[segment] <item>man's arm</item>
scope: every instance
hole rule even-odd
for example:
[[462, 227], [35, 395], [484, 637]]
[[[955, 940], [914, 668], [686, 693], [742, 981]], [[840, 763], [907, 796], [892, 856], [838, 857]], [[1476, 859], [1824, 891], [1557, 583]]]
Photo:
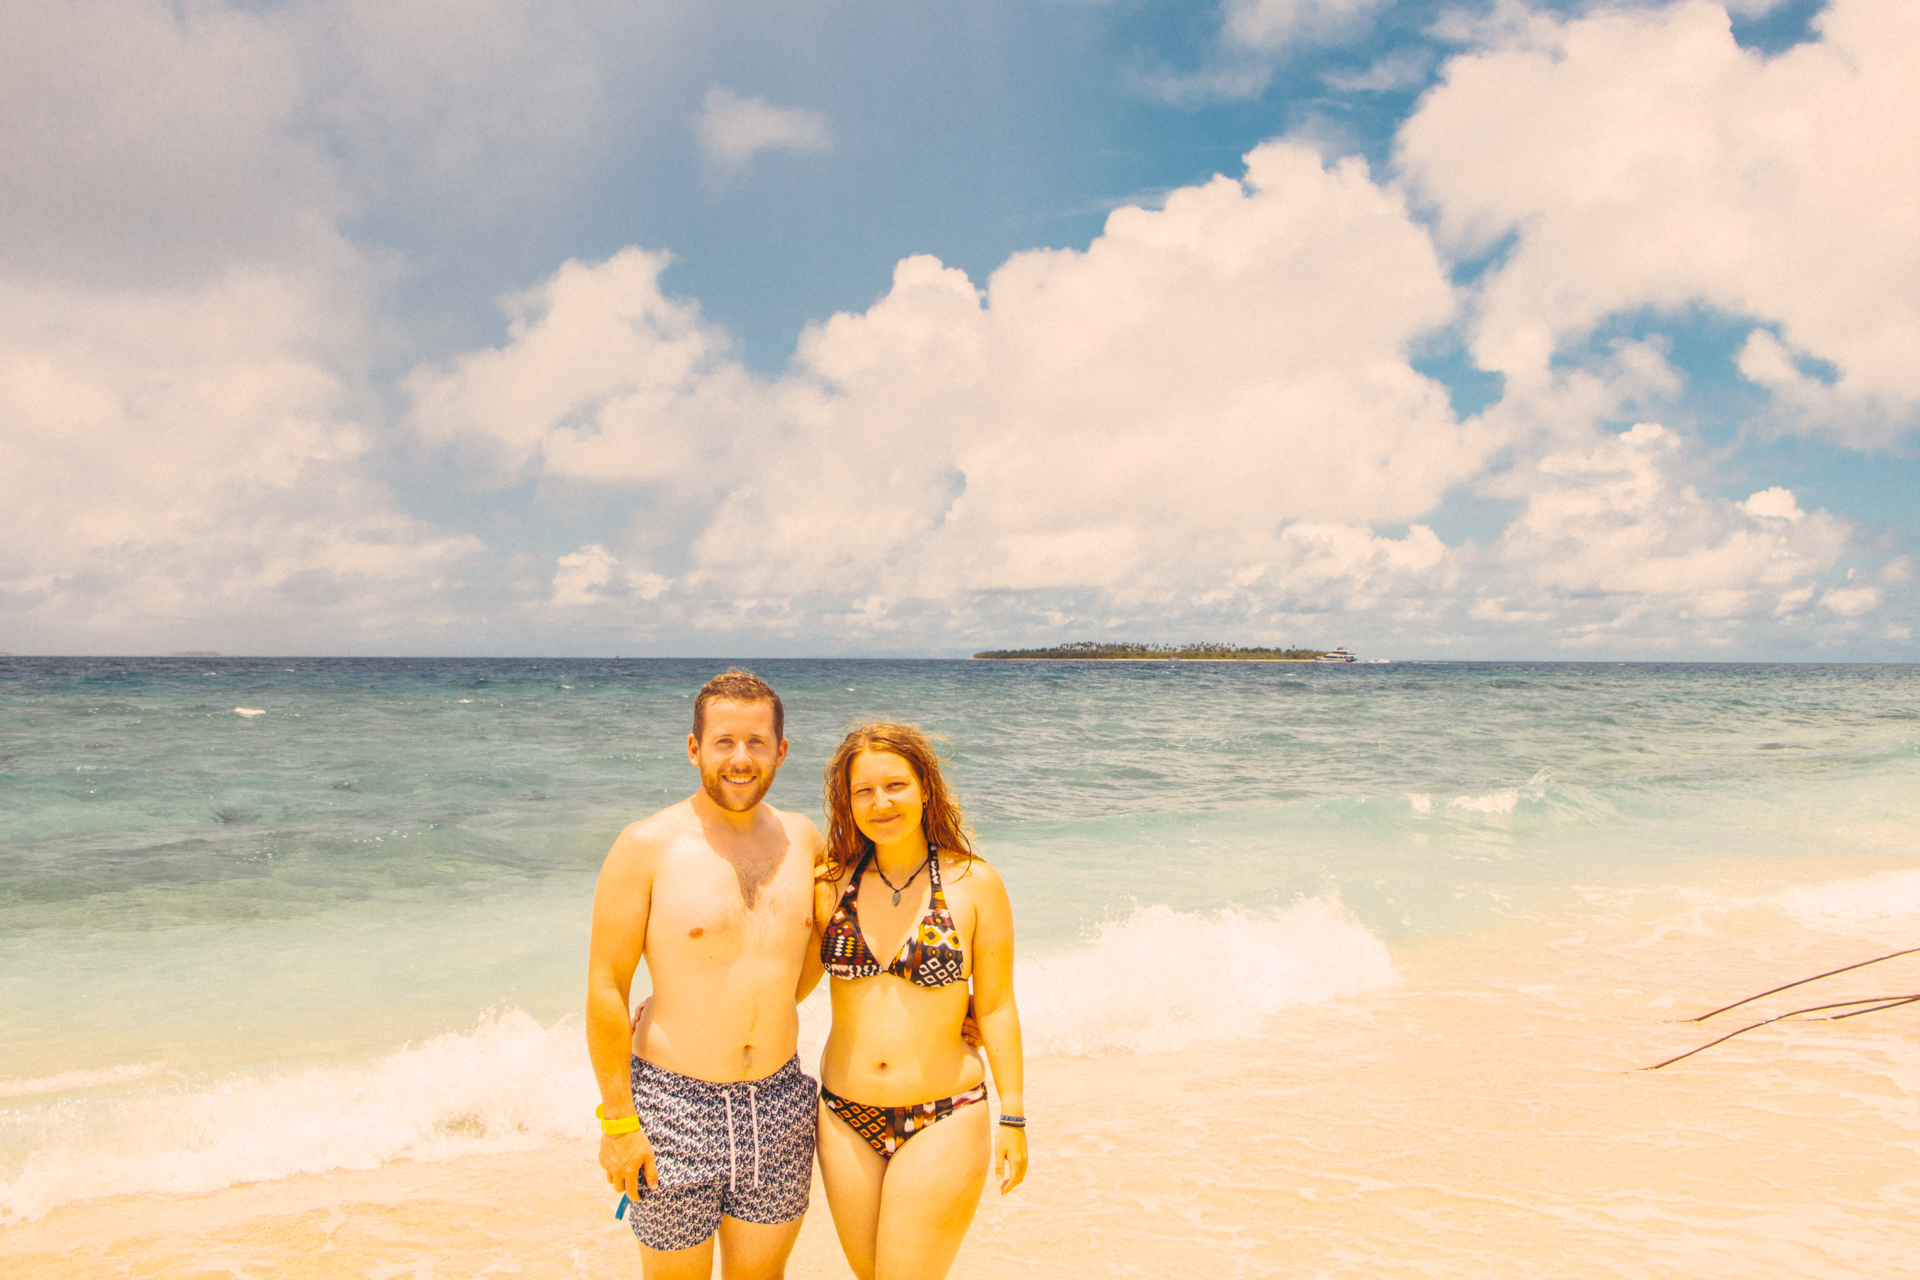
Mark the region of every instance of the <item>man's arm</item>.
[[[975, 908], [973, 935], [973, 1008], [1003, 1114], [1024, 1115], [1024, 1070], [1022, 1036], [1013, 987], [1014, 935], [1013, 916], [1004, 885], [997, 873], [983, 861], [975, 861], [969, 875]], [[1000, 1179], [1001, 1194], [1006, 1194], [1023, 1181], [1029, 1160], [1025, 1130], [996, 1125], [992, 1166]]]
[[[621, 833], [608, 853], [597, 885], [593, 906], [585, 1019], [589, 1055], [600, 1090], [604, 1117], [610, 1121], [634, 1115], [630, 1070], [633, 1029], [628, 1015], [632, 976], [644, 952], [650, 908], [653, 865], [652, 850], [636, 834], [637, 823]], [[642, 1179], [648, 1187], [658, 1184], [654, 1155], [645, 1133], [603, 1135], [599, 1160], [611, 1184], [629, 1196], [637, 1198]]]

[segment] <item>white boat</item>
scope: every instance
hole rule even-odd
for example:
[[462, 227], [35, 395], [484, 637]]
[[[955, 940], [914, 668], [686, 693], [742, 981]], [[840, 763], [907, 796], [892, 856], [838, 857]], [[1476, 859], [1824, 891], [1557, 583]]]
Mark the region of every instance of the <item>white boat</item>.
[[1340, 662], [1349, 663], [1358, 661], [1355, 656], [1343, 648], [1337, 648], [1323, 654], [1314, 660], [1317, 662], [1326, 663]]

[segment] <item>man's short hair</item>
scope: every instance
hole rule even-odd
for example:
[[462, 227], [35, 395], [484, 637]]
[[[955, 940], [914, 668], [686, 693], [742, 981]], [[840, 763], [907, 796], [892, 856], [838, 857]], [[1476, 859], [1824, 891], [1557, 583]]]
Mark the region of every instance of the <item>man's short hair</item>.
[[749, 704], [761, 702], [769, 703], [773, 710], [775, 743], [784, 738], [784, 708], [780, 698], [769, 685], [751, 672], [735, 668], [712, 677], [699, 691], [694, 704], [693, 733], [696, 741], [703, 737], [706, 706], [712, 701], [729, 701]]

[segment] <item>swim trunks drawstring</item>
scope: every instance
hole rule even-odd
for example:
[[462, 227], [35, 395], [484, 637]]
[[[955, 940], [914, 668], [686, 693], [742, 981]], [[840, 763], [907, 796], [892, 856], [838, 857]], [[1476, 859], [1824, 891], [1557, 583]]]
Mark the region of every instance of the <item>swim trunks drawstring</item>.
[[[729, 1190], [737, 1190], [736, 1139], [732, 1111], [733, 1090], [726, 1090], [722, 1096], [725, 1103], [729, 1154]], [[750, 1126], [753, 1142], [753, 1179], [755, 1187], [760, 1185], [760, 1147], [757, 1116], [757, 1085], [748, 1085], [750, 1113]]]
[[732, 1090], [722, 1092], [725, 1105], [728, 1138], [729, 1160], [729, 1189], [737, 1191], [737, 1179], [735, 1138], [731, 1103]]
[[757, 1086], [749, 1085], [750, 1125], [753, 1133], [754, 1151], [754, 1184], [760, 1186], [760, 1147], [757, 1116]]

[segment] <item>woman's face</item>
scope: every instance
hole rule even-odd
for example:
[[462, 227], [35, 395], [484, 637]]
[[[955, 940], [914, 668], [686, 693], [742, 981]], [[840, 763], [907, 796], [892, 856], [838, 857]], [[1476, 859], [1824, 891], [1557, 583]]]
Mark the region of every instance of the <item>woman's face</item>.
[[925, 841], [921, 824], [925, 801], [920, 783], [908, 760], [889, 752], [866, 750], [856, 754], [849, 767], [849, 777], [852, 813], [856, 827], [878, 847], [902, 840]]

